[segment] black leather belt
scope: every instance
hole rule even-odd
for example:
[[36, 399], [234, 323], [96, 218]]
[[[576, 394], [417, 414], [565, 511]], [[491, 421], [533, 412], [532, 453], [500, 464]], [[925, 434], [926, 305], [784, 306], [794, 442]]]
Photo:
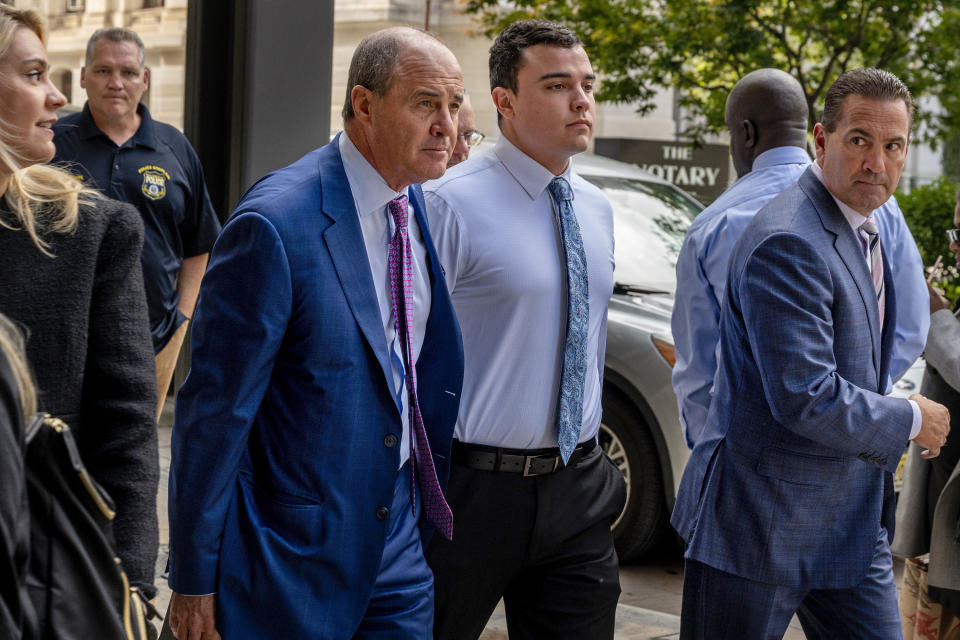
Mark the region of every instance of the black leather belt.
[[[464, 443], [454, 439], [452, 449], [452, 460], [454, 464], [480, 470], [513, 473], [518, 473], [524, 476], [537, 476], [549, 474], [564, 468], [559, 448], [524, 450], [510, 449]], [[596, 439], [577, 445], [569, 459], [568, 466], [580, 460], [597, 446]]]

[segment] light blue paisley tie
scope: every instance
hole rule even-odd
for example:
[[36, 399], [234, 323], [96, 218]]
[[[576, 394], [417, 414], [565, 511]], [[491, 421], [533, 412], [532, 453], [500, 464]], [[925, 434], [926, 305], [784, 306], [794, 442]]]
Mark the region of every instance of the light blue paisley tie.
[[565, 256], [568, 292], [567, 301], [567, 327], [557, 415], [558, 429], [558, 442], [562, 459], [566, 464], [579, 441], [583, 409], [584, 383], [587, 365], [586, 348], [588, 333], [589, 308], [587, 264], [580, 229], [572, 205], [572, 194], [570, 186], [564, 178], [558, 177], [549, 182], [549, 190], [558, 206], [560, 232]]

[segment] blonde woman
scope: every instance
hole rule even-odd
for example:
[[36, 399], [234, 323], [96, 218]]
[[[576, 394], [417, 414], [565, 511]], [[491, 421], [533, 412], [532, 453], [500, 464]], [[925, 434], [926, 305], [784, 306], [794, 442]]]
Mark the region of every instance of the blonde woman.
[[26, 577], [29, 552], [29, 513], [27, 508], [23, 434], [25, 418], [33, 414], [35, 409], [35, 396], [23, 352], [23, 339], [10, 322], [0, 314], [0, 577], [0, 638], [15, 640], [32, 637], [33, 609], [26, 591]]
[[[52, 126], [65, 98], [50, 82], [42, 19], [33, 11], [0, 5], [0, 268], [0, 311], [27, 329], [27, 357], [36, 379], [38, 408], [64, 419], [73, 429], [88, 469], [116, 502], [115, 536], [126, 573], [151, 597], [154, 593], [153, 576], [157, 550], [156, 494], [158, 479], [157, 437], [153, 411], [156, 401], [153, 359], [139, 258], [144, 234], [141, 220], [134, 207], [101, 197], [81, 185], [70, 173], [45, 165], [54, 155]], [[36, 605], [42, 623], [43, 602]]]

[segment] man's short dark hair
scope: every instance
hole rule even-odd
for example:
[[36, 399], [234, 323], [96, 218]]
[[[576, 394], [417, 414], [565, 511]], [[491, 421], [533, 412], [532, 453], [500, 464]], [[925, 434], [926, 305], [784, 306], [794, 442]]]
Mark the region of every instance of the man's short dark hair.
[[912, 124], [914, 109], [914, 100], [907, 86], [894, 74], [878, 68], [859, 68], [844, 73], [832, 84], [827, 93], [821, 123], [828, 132], [833, 132], [842, 117], [842, 104], [849, 95], [856, 95], [866, 98], [885, 101], [903, 100], [907, 108], [908, 120]]
[[143, 41], [135, 31], [127, 28], [115, 27], [111, 28], [104, 28], [96, 30], [91, 36], [87, 44], [85, 56], [85, 66], [90, 66], [93, 59], [93, 55], [95, 46], [99, 41], [104, 40], [115, 43], [131, 42], [137, 46], [138, 50], [138, 56], [141, 69], [145, 68], [145, 49]]
[[389, 90], [394, 72], [404, 46], [418, 33], [436, 40], [436, 36], [423, 30], [406, 27], [394, 27], [375, 32], [361, 40], [353, 54], [348, 73], [345, 102], [341, 114], [344, 122], [351, 120], [355, 115], [352, 104], [351, 95], [353, 87], [359, 85], [371, 91], [379, 97], [385, 96]]
[[489, 70], [491, 91], [497, 87], [502, 87], [517, 92], [518, 75], [522, 53], [525, 48], [540, 44], [571, 48], [583, 45], [574, 31], [562, 25], [541, 19], [530, 19], [513, 23], [499, 33], [490, 49]]

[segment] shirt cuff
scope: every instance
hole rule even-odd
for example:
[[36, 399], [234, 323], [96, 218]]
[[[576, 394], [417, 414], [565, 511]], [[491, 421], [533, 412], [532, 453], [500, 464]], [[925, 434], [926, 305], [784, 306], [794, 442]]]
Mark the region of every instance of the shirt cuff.
[[913, 417], [909, 439], [912, 440], [919, 434], [922, 422], [922, 415], [918, 403], [912, 400], [908, 400], [911, 406]]
[[[174, 592], [171, 587], [171, 592], [181, 596], [188, 597], [197, 597], [216, 596], [217, 592], [206, 593], [202, 594], [190, 594], [182, 593], [175, 591]], [[169, 587], [169, 581], [168, 584]]]

